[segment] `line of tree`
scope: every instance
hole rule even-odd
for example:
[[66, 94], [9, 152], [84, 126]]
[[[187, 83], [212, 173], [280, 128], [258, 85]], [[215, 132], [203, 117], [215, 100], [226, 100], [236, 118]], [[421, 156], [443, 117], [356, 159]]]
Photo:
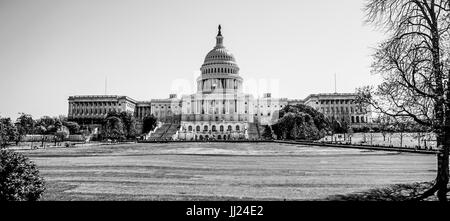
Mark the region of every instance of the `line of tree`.
[[15, 142], [16, 144], [21, 141], [21, 137], [25, 135], [32, 134], [49, 135], [53, 135], [57, 136], [61, 141], [70, 134], [81, 134], [80, 126], [75, 122], [68, 121], [66, 117], [54, 117], [44, 116], [38, 119], [34, 120], [32, 116], [24, 113], [20, 113], [20, 115], [14, 123], [10, 118], [0, 118], [0, 145], [3, 147], [7, 145], [11, 142]]
[[[12, 142], [18, 143], [24, 135], [34, 134], [45, 135], [54, 135], [61, 141], [70, 134], [78, 134], [89, 133], [87, 126], [81, 126], [76, 122], [70, 121], [64, 116], [54, 117], [44, 116], [35, 120], [30, 114], [21, 113], [14, 123], [10, 118], [0, 118], [0, 146], [5, 146]], [[113, 112], [108, 113], [102, 123], [101, 133], [98, 138], [101, 140], [105, 139], [120, 140], [133, 139], [142, 134], [146, 134], [157, 126], [157, 118], [152, 115], [146, 116], [143, 120], [142, 131], [137, 131], [137, 124], [136, 120], [132, 114], [127, 112]]]
[[137, 124], [136, 120], [132, 114], [127, 112], [113, 112], [108, 113], [103, 122], [102, 127], [102, 131], [100, 135], [100, 139], [105, 139], [118, 140], [120, 141], [128, 139], [136, 139], [136, 137], [142, 134], [145, 134], [152, 130], [156, 127], [157, 122], [157, 118], [152, 115], [146, 116], [143, 120], [142, 131], [138, 132], [136, 125]]

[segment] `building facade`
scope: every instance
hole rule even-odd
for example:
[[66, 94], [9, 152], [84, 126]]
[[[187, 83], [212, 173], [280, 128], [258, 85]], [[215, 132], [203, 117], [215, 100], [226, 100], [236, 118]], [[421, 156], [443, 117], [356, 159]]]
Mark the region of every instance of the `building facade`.
[[109, 112], [126, 112], [134, 114], [137, 109], [138, 102], [126, 96], [106, 95], [96, 95], [92, 96], [70, 96], [68, 100], [69, 105], [68, 114], [68, 118], [69, 120], [77, 122], [82, 125], [86, 125], [92, 128], [99, 128], [105, 118]]
[[69, 104], [68, 119], [97, 128], [109, 111], [125, 111], [133, 114], [138, 121], [138, 128], [140, 128], [143, 119], [147, 116], [152, 115], [162, 122], [178, 125], [176, 137], [180, 139], [203, 139], [207, 138], [224, 139], [231, 139], [248, 138], [248, 131], [257, 125], [270, 125], [277, 122], [279, 110], [288, 105], [304, 104], [313, 107], [330, 119], [334, 119], [352, 124], [358, 124], [370, 122], [370, 110], [362, 106], [355, 101], [356, 95], [351, 93], [313, 94], [304, 99], [273, 98], [270, 93], [266, 93], [260, 98], [255, 98], [251, 95], [243, 92], [243, 79], [240, 74], [240, 69], [233, 54], [223, 44], [223, 36], [219, 25], [215, 46], [208, 52], [200, 69], [200, 75], [197, 79], [197, 90], [194, 94], [184, 95], [179, 98], [173, 93], [166, 99], [152, 99], [148, 101], [137, 101], [126, 96], [69, 96]]
[[152, 99], [151, 102], [151, 110], [150, 114], [158, 118], [160, 121], [165, 122], [180, 122], [181, 118], [181, 112], [182, 104], [181, 100], [176, 97], [178, 96], [174, 94], [170, 94], [168, 99]]
[[334, 93], [330, 94], [311, 94], [304, 100], [304, 104], [312, 107], [322, 113], [331, 120], [344, 121], [350, 124], [358, 124], [371, 123], [371, 112], [368, 106], [364, 105], [360, 103], [356, 102], [356, 94], [350, 93]]

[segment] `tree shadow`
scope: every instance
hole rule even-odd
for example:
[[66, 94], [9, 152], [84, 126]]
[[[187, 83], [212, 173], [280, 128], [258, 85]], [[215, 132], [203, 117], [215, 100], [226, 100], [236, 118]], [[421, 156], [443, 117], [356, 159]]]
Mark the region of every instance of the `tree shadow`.
[[333, 201], [415, 201], [419, 200], [430, 201], [438, 201], [437, 197], [433, 195], [424, 199], [421, 199], [422, 195], [428, 190], [432, 188], [435, 182], [417, 182], [410, 184], [397, 184], [384, 188], [371, 189], [367, 191], [349, 194], [341, 195], [333, 195], [326, 198], [324, 200]]

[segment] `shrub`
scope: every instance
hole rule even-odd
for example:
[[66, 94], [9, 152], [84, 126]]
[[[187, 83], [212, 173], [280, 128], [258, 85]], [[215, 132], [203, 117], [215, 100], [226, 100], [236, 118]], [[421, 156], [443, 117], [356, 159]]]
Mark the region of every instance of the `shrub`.
[[7, 150], [0, 150], [0, 201], [35, 201], [39, 199], [45, 190], [44, 181], [39, 175], [39, 172], [34, 163], [22, 154]]

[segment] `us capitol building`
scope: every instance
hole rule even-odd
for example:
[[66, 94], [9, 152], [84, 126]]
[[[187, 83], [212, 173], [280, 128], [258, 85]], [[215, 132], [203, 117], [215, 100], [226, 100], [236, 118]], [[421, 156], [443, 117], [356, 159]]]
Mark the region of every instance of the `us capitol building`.
[[138, 101], [126, 96], [97, 95], [93, 96], [69, 96], [69, 102], [68, 119], [93, 129], [101, 129], [101, 124], [108, 113], [112, 111], [133, 113], [138, 122], [138, 127], [142, 127], [142, 121], [146, 116], [154, 115], [160, 122], [155, 130], [150, 132], [147, 137], [156, 139], [161, 138], [193, 140], [209, 138], [222, 139], [239, 139], [260, 138], [264, 125], [272, 125], [278, 118], [278, 111], [286, 105], [304, 104], [313, 107], [327, 117], [353, 124], [363, 124], [371, 121], [369, 109], [355, 102], [356, 94], [348, 93], [316, 94], [309, 95], [306, 99], [291, 100], [286, 98], [272, 98], [270, 93], [265, 93], [262, 98], [255, 99], [252, 95], [243, 93], [243, 79], [240, 75], [240, 69], [233, 54], [227, 50], [223, 43], [223, 38], [220, 24], [216, 38], [216, 44], [212, 50], [208, 52], [200, 69], [201, 74], [197, 79], [197, 93], [189, 95], [183, 95], [180, 99], [174, 94], [169, 95], [169, 99], [153, 99], [149, 101]]

